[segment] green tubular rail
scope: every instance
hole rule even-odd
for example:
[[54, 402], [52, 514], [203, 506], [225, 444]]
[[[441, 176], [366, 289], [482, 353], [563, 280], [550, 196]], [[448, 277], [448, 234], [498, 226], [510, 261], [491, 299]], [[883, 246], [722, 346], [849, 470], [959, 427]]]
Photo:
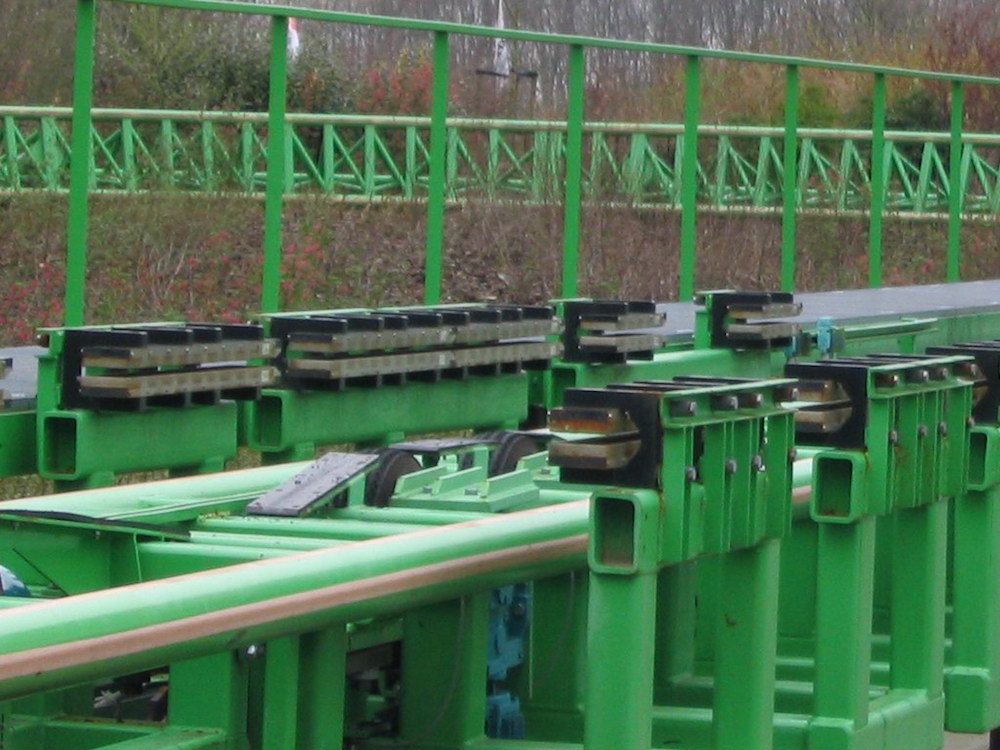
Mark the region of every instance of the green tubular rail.
[[[798, 82], [801, 69], [824, 69], [873, 77], [872, 167], [857, 172], [868, 176], [870, 238], [869, 283], [880, 286], [883, 212], [892, 207], [893, 175], [903, 176], [896, 191], [923, 196], [911, 201], [944, 206], [928, 181], [947, 173], [948, 279], [961, 278], [961, 224], [965, 212], [963, 186], [972, 172], [993, 197], [996, 175], [987, 171], [988, 157], [974, 163], [962, 125], [965, 89], [974, 86], [998, 87], [1000, 79], [808, 59], [535, 32], [221, 0], [104, 0], [139, 5], [267, 17], [271, 24], [271, 82], [269, 91], [265, 227], [262, 307], [268, 311], [280, 309], [281, 214], [292, 179], [284, 167], [296, 150], [286, 113], [286, 46], [289, 18], [428, 33], [433, 39], [433, 100], [427, 140], [427, 227], [424, 301], [431, 304], [441, 300], [445, 210], [449, 194], [447, 154], [456, 139], [449, 139], [448, 116], [449, 53], [451, 36], [489, 37], [567, 47], [570, 74], [567, 83], [568, 118], [559, 149], [565, 150], [565, 173], [556, 180], [564, 208], [563, 295], [576, 294], [580, 229], [583, 221], [585, 140], [589, 140], [591, 159], [602, 152], [599, 138], [584, 139], [586, 104], [586, 52], [597, 49], [680, 57], [686, 61], [683, 134], [676, 145], [677, 161], [672, 170], [651, 157], [654, 184], [668, 175], [676, 187], [682, 218], [680, 249], [680, 297], [690, 299], [694, 292], [699, 184], [706, 181], [698, 169], [701, 137], [701, 70], [704, 60], [725, 60], [782, 67], [786, 72], [786, 110], [780, 164], [782, 176], [782, 284], [788, 290], [795, 286], [795, 196], [790, 178], [801, 171], [815, 175], [824, 172], [818, 150], [798, 139]], [[71, 155], [65, 324], [82, 325], [85, 319], [88, 198], [93, 189], [89, 158], [94, 143], [93, 80], [97, 0], [77, 0], [73, 124], [69, 145]], [[898, 164], [885, 133], [887, 76], [945, 82], [952, 88], [948, 162], [931, 154], [907, 166]], [[716, 201], [729, 201], [726, 174], [731, 170], [748, 174], [748, 158], [735, 148], [723, 148], [715, 170]], [[857, 162], [849, 149], [842, 157], [845, 186]], [[761, 147], [756, 157], [761, 170], [779, 154]], [[128, 158], [138, 159], [131, 125], [123, 139], [132, 145]], [[58, 139], [50, 125], [47, 138], [51, 149]], [[368, 151], [378, 155], [378, 144], [371, 140]], [[8, 143], [8, 162], [14, 152]], [[763, 184], [759, 175], [752, 184]]]
[[[447, 201], [488, 200], [559, 204], [566, 198], [561, 177], [568, 162], [580, 162], [584, 201], [679, 210], [683, 125], [613, 122], [583, 122], [581, 155], [571, 160], [566, 122], [449, 117], [446, 130], [445, 195]], [[701, 210], [728, 211], [867, 214], [870, 208], [872, 131], [797, 127], [790, 141], [781, 127], [699, 125], [697, 204]], [[165, 191], [237, 194], [260, 197], [265, 194], [268, 163], [267, 113], [94, 109], [91, 148], [91, 189], [102, 194]], [[431, 186], [430, 118], [411, 116], [320, 115], [288, 113], [284, 195], [322, 195], [347, 202], [427, 201]], [[0, 191], [67, 192], [71, 168], [69, 108], [0, 107], [4, 130], [0, 146]], [[902, 218], [940, 220], [948, 216], [950, 137], [947, 132], [885, 132], [885, 210]], [[995, 220], [1000, 211], [1000, 171], [996, 163], [1000, 135], [963, 133], [959, 179], [963, 219]], [[782, 188], [787, 182], [795, 186], [789, 194]]]

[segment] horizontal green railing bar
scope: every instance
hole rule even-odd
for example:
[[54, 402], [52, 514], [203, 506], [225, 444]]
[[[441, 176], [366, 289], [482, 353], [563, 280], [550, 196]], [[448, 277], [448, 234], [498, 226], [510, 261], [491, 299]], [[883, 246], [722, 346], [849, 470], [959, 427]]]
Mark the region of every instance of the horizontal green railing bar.
[[[256, 112], [130, 108], [95, 108], [91, 111], [93, 122], [139, 121], [214, 122], [230, 124], [251, 123], [267, 124], [268, 112]], [[286, 118], [287, 123], [304, 125], [383, 126], [430, 128], [431, 117], [416, 115], [390, 115], [343, 113], [304, 113], [288, 112]], [[537, 132], [542, 131], [566, 131], [566, 120], [544, 120], [449, 116], [446, 121], [449, 127], [459, 129]], [[584, 132], [623, 133], [639, 132], [651, 135], [683, 135], [683, 123], [603, 121], [584, 121]], [[785, 131], [782, 126], [713, 124], [701, 123], [698, 133], [706, 136], [761, 137], [781, 137]], [[69, 123], [73, 110], [67, 107], [0, 105], [0, 118], [10, 117], [28, 120], [51, 118]], [[852, 128], [813, 128], [799, 126], [798, 133], [816, 140], [871, 140], [871, 130]], [[949, 142], [950, 134], [946, 131], [886, 130], [886, 140], [905, 142]], [[962, 142], [979, 145], [1000, 146], [1000, 133], [962, 132]]]
[[919, 70], [895, 67], [787, 56], [614, 39], [479, 26], [437, 21], [275, 5], [261, 5], [233, 0], [106, 0], [135, 5], [148, 5], [189, 10], [286, 17], [343, 24], [503, 39], [507, 40], [570, 46], [578, 45], [585, 48], [659, 54], [785, 66], [789, 65], [864, 74], [883, 73], [888, 76], [977, 84], [1000, 85], [1000, 78]]

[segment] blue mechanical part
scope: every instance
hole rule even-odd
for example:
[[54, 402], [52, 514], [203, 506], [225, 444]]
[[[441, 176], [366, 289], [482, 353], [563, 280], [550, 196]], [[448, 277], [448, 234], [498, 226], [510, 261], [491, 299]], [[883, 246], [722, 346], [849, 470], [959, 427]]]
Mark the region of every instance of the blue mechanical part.
[[488, 650], [488, 668], [489, 694], [487, 700], [487, 737], [499, 739], [523, 739], [525, 735], [525, 720], [518, 698], [501, 689], [500, 684], [507, 679], [510, 671], [523, 663], [530, 612], [530, 589], [528, 584], [521, 583], [493, 590], [490, 604], [490, 634]]
[[520, 709], [519, 700], [506, 692], [488, 696], [486, 730], [487, 736], [494, 739], [525, 739], [525, 719]]
[[492, 595], [490, 610], [490, 635], [488, 659], [488, 679], [495, 682], [505, 680], [509, 671], [523, 663], [525, 644], [525, 638], [528, 626], [530, 610], [530, 592], [527, 584], [516, 584], [495, 590]]
[[835, 330], [832, 317], [822, 317], [817, 321], [816, 334], [817, 348], [819, 349], [821, 356], [829, 356], [833, 353], [835, 338]]
[[0, 595], [4, 596], [19, 597], [31, 597], [30, 592], [23, 582], [10, 570], [6, 567], [0, 566]]

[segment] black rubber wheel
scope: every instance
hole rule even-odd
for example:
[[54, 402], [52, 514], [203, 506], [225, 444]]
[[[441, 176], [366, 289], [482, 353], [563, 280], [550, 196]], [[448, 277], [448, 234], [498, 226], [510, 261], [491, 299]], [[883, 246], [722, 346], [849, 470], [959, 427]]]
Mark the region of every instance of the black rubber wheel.
[[[513, 471], [517, 468], [517, 463], [524, 457], [539, 452], [539, 447], [535, 440], [526, 435], [501, 430], [477, 435], [477, 439], [495, 444], [488, 465], [488, 476], [492, 477]], [[471, 454], [461, 457], [458, 468], [463, 469], [471, 468], [472, 464]]]
[[1000, 729], [994, 729], [990, 732], [989, 741], [989, 750], [1000, 750]]
[[375, 507], [384, 507], [388, 506], [395, 489], [398, 478], [422, 469], [421, 464], [410, 454], [404, 451], [389, 448], [381, 452], [381, 457], [376, 468], [367, 477], [364, 504]]

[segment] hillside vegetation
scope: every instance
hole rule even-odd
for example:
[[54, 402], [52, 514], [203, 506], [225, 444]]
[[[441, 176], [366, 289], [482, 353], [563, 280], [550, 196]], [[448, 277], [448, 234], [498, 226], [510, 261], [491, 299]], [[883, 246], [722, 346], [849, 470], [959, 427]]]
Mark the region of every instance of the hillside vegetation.
[[[508, 26], [783, 53], [1000, 76], [1000, 13], [986, 0], [707, 0], [697, 3], [644, 0], [556, 3], [508, 0], [505, 5]], [[245, 198], [162, 196], [124, 199], [93, 198], [88, 320], [100, 322], [171, 318], [244, 319], [257, 308], [263, 209]], [[249, 110], [267, 107], [267, 23], [101, 2], [95, 94], [98, 106]], [[289, 309], [414, 302], [420, 299], [425, 209], [419, 205], [352, 207], [319, 200], [296, 201], [286, 209], [284, 296]], [[425, 35], [304, 23], [302, 56], [290, 67], [289, 109], [314, 112], [427, 113], [432, 72]], [[558, 209], [475, 204], [448, 211], [445, 292], [449, 299], [541, 300], [558, 295], [562, 219]], [[65, 257], [65, 199], [57, 196], [0, 196], [0, 344], [29, 341], [35, 326], [59, 322]], [[678, 216], [668, 211], [589, 206], [585, 213], [581, 291], [585, 294], [668, 298], [676, 294]], [[72, 79], [73, 19], [62, 0], [4, 0], [0, 30], [0, 104], [70, 104]], [[462, 39], [454, 44], [450, 111], [454, 114], [552, 118], [564, 115], [565, 49], [515, 44], [511, 51], [515, 69], [538, 73], [514, 85], [474, 72], [491, 65], [493, 50], [489, 41]], [[683, 104], [683, 60], [595, 52], [589, 56], [588, 119], [678, 122]], [[780, 225], [774, 218], [700, 216], [698, 286], [774, 287], [777, 283]], [[804, 216], [799, 227], [799, 288], [812, 290], [864, 284], [868, 230], [864, 219]], [[777, 68], [710, 62], [703, 73], [704, 122], [779, 124], [783, 116], [783, 71]], [[870, 123], [871, 79], [863, 76], [808, 71], [803, 78], [800, 109], [804, 126], [864, 127]], [[889, 219], [886, 231], [886, 282], [901, 283], [943, 280], [945, 227], [938, 223], [910, 223]], [[889, 84], [889, 126], [896, 129], [931, 130], [948, 126], [948, 87], [894, 79]], [[494, 24], [496, 1], [300, 0], [303, 5]], [[1000, 274], [1000, 232], [995, 225], [968, 225], [964, 237], [963, 271], [969, 279]], [[1000, 91], [971, 86], [967, 93], [967, 130], [1000, 132]], [[44, 36], [45, 45], [25, 45], [22, 40]]]

